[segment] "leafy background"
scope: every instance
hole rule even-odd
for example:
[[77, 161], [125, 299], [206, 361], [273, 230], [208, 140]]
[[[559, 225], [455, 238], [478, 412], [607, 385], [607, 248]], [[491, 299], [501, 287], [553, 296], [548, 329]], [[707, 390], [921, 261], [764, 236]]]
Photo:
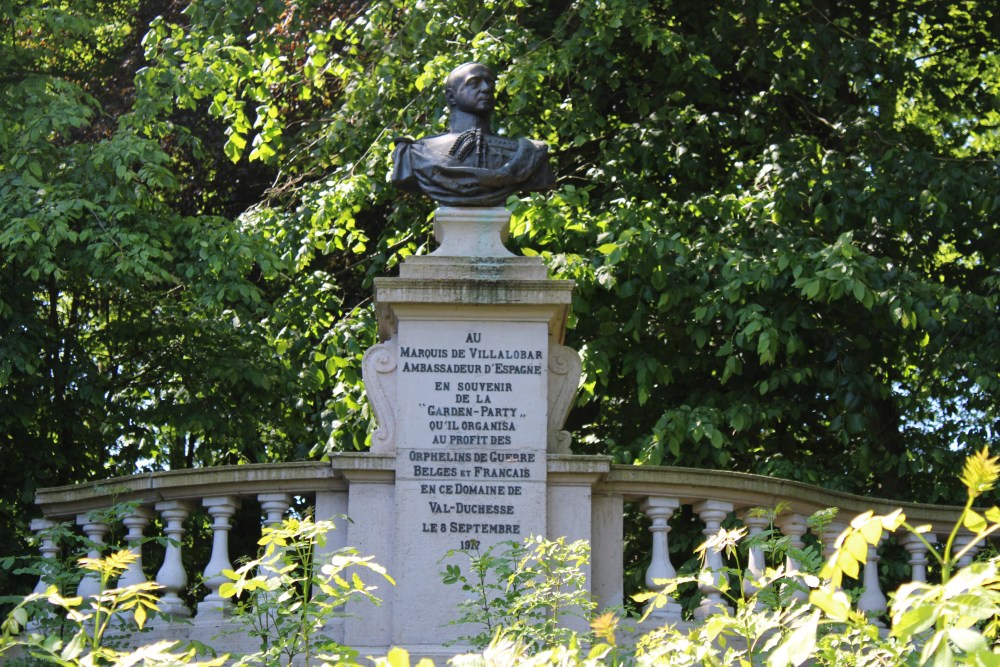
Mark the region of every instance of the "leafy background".
[[998, 441], [1000, 381], [1000, 191], [1000, 15], [989, 2], [749, 1], [307, 0], [0, 0], [0, 473], [0, 539], [23, 549], [35, 488], [145, 470], [303, 458], [366, 448], [371, 421], [360, 379], [360, 356], [376, 339], [370, 279], [393, 273], [406, 256], [431, 250], [430, 201], [396, 192], [387, 182], [393, 137], [439, 132], [447, 125], [441, 85], [449, 69], [469, 59], [489, 63], [499, 75], [498, 131], [548, 141], [559, 176], [555, 193], [513, 199], [512, 247], [543, 257], [553, 277], [577, 281], [567, 342], [584, 356], [584, 383], [570, 422], [577, 452], [611, 454], [616, 462], [736, 469], [903, 500], [956, 503], [963, 495], [953, 474], [967, 453]]

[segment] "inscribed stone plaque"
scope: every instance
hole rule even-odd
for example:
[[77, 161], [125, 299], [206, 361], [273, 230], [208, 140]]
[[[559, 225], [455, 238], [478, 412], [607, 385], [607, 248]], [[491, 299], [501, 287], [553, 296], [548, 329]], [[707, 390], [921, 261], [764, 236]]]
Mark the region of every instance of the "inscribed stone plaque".
[[[520, 540], [532, 534], [545, 534], [548, 325], [544, 322], [403, 320], [399, 322], [397, 367], [397, 423], [403, 425], [397, 437], [396, 490], [396, 565], [400, 580], [398, 609], [414, 609], [433, 601], [435, 612], [417, 617], [397, 618], [398, 641], [411, 643], [442, 635], [440, 626], [457, 615], [457, 605], [464, 595], [458, 586], [441, 586], [442, 559], [449, 550], [485, 548], [503, 540]], [[451, 637], [474, 630], [452, 628], [443, 633]]]

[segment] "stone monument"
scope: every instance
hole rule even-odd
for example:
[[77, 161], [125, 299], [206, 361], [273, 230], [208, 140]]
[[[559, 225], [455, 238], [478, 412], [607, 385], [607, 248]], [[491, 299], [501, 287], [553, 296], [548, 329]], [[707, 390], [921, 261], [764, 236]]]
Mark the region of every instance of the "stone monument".
[[[381, 544], [358, 545], [387, 565], [398, 583], [381, 609], [347, 621], [348, 643], [364, 646], [364, 633], [388, 635], [389, 643], [407, 647], [414, 655], [447, 656], [461, 648], [442, 649], [442, 643], [478, 629], [448, 627], [464, 594], [458, 586], [443, 586], [440, 576], [448, 550], [484, 549], [498, 542], [536, 535], [590, 538], [590, 487], [597, 475], [581, 468], [582, 481], [552, 486], [552, 459], [569, 453], [569, 435], [561, 430], [578, 387], [581, 365], [578, 353], [562, 344], [573, 285], [569, 280], [550, 280], [540, 258], [516, 256], [504, 246], [511, 214], [499, 205], [513, 192], [551, 188], [553, 181], [545, 145], [526, 139], [510, 140], [491, 134], [494, 77], [488, 68], [471, 62], [455, 69], [448, 78], [446, 96], [451, 112], [451, 132], [419, 141], [397, 140], [393, 180], [401, 188], [426, 194], [442, 204], [433, 215], [438, 248], [428, 255], [407, 257], [397, 277], [374, 280], [380, 343], [367, 350], [363, 364], [365, 386], [378, 426], [372, 437], [372, 453], [393, 461], [393, 491], [375, 490], [364, 512], [391, 515], [391, 532]], [[391, 551], [390, 563], [378, 551]]]

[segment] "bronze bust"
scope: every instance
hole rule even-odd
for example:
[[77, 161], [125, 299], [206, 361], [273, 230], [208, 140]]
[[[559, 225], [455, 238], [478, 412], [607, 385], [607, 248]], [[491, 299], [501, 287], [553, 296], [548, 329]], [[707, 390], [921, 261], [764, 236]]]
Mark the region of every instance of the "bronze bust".
[[491, 117], [494, 106], [495, 76], [489, 68], [479, 63], [466, 63], [451, 71], [446, 82], [445, 97], [450, 110], [449, 132], [415, 141], [409, 138], [395, 138], [392, 181], [397, 188], [427, 195], [442, 205], [479, 207], [502, 206], [509, 195], [521, 192], [549, 190], [555, 185], [545, 143], [524, 138], [512, 139], [492, 134]]

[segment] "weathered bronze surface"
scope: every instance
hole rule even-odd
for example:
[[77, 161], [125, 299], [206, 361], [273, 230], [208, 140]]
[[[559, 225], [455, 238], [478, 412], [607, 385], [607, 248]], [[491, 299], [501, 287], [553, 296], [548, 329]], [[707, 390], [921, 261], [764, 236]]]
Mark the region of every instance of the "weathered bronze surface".
[[427, 195], [442, 205], [482, 207], [503, 205], [509, 195], [521, 192], [549, 190], [555, 185], [548, 157], [548, 148], [545, 143], [524, 138], [512, 139], [492, 134], [491, 119], [494, 106], [495, 76], [489, 68], [479, 63], [465, 63], [451, 72], [446, 82], [445, 97], [450, 110], [449, 132], [417, 140], [406, 138], [395, 138], [394, 163], [392, 181], [398, 188]]

